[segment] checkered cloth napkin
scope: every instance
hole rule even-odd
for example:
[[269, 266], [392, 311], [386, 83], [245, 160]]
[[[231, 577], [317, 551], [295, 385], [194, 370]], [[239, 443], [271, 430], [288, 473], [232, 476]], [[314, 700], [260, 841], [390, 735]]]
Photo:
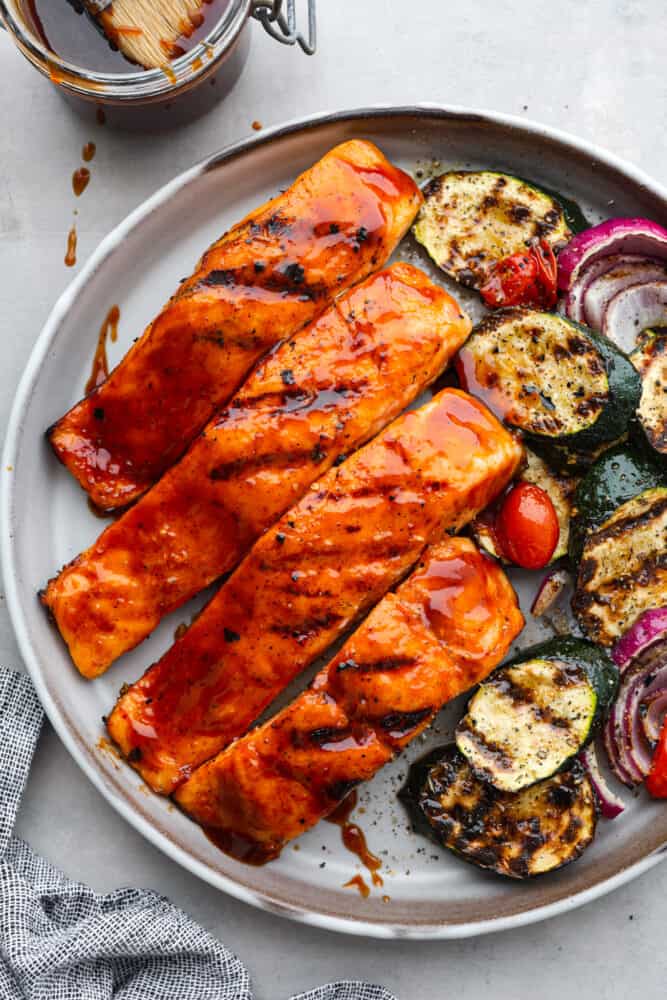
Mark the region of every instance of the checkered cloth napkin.
[[[66, 877], [11, 833], [41, 726], [43, 713], [28, 677], [0, 667], [0, 1000], [246, 1000], [253, 1000], [248, 971], [228, 949], [165, 898], [149, 890], [125, 888], [103, 895]], [[345, 981], [321, 987], [291, 1000], [395, 1000], [381, 987]]]

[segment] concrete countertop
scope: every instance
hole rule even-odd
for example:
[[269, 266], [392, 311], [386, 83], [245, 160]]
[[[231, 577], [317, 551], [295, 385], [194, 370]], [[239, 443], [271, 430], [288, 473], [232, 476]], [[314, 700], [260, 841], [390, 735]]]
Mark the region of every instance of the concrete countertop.
[[[106, 233], [158, 186], [201, 157], [250, 132], [254, 119], [268, 125], [315, 111], [381, 102], [435, 101], [496, 109], [553, 125], [589, 139], [634, 162], [659, 179], [667, 179], [667, 156], [664, 0], [550, 0], [478, 0], [467, 5], [431, 0], [319, 0], [320, 48], [314, 60], [269, 40], [255, 24], [250, 60], [232, 95], [208, 116], [177, 132], [154, 135], [121, 134], [83, 124], [0, 33], [0, 324], [0, 426], [4, 429], [18, 379], [50, 307], [73, 275], [63, 264], [66, 233], [78, 208], [79, 262], [83, 262]], [[331, 979], [349, 977], [381, 982], [404, 1000], [451, 995], [477, 1000], [489, 987], [494, 1000], [514, 1000], [537, 993], [545, 1000], [562, 997], [564, 989], [602, 1000], [665, 996], [664, 926], [667, 919], [667, 864], [615, 893], [566, 916], [523, 929], [466, 941], [429, 943], [367, 941], [314, 930], [262, 913], [215, 891], [177, 867], [130, 828], [92, 788], [46, 724], [18, 822], [18, 833], [69, 875], [103, 890], [127, 884], [150, 886], [169, 896], [228, 944], [249, 967], [258, 1000], [282, 1000], [294, 992]], [[70, 178], [87, 140], [98, 143], [89, 189], [75, 206]], [[5, 665], [21, 666], [4, 601], [0, 598], [0, 655]]]

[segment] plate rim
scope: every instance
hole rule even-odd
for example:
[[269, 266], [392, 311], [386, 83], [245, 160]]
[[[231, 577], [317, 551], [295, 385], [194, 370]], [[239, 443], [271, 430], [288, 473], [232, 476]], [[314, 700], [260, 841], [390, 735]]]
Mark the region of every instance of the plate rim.
[[[0, 513], [1, 563], [8, 611], [21, 656], [46, 714], [65, 747], [86, 776], [109, 803], [134, 828], [165, 855], [208, 884], [250, 905], [319, 928], [367, 937], [421, 940], [459, 939], [528, 925], [569, 911], [602, 896], [651, 869], [667, 856], [667, 843], [596, 884], [555, 901], [494, 918], [453, 923], [376, 922], [351, 916], [341, 917], [279, 901], [267, 892], [248, 889], [230, 877], [212, 870], [151, 825], [123, 796], [107, 783], [70, 730], [46, 686], [37, 655], [32, 650], [28, 623], [21, 610], [13, 527], [15, 477], [11, 473], [0, 477]], [[435, 102], [422, 102], [408, 105], [376, 104], [297, 117], [225, 146], [174, 177], [128, 214], [98, 245], [80, 271], [59, 296], [35, 342], [17, 388], [9, 417], [2, 461], [4, 470], [17, 465], [17, 449], [24, 417], [32, 395], [33, 386], [61, 324], [78, 295], [125, 236], [192, 181], [220, 165], [280, 138], [330, 124], [369, 119], [415, 116], [487, 123], [546, 138], [618, 171], [665, 202], [667, 209], [667, 189], [644, 171], [620, 157], [566, 131], [514, 115]]]

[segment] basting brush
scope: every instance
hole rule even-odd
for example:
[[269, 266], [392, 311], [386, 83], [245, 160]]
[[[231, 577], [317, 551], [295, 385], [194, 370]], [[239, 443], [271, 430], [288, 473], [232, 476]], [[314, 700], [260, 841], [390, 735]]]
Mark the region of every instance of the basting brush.
[[204, 21], [203, 7], [211, 0], [112, 0], [69, 0], [73, 6], [88, 13], [112, 45], [117, 48], [131, 61], [148, 69], [164, 66], [166, 62], [184, 53], [179, 41], [190, 36]]

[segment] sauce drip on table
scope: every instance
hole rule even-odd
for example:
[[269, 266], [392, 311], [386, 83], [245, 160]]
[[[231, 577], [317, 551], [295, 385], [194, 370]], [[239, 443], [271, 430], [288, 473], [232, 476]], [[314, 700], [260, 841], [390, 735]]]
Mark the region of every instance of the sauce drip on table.
[[90, 171], [87, 167], [79, 167], [74, 172], [72, 178], [72, 186], [75, 196], [78, 197], [82, 194], [88, 185], [91, 176]]
[[69, 267], [75, 266], [77, 261], [76, 255], [77, 245], [77, 234], [75, 225], [72, 225], [67, 237], [67, 243], [66, 254], [64, 260], [65, 265]]
[[[373, 884], [380, 887], [384, 884], [379, 872], [382, 863], [380, 859], [369, 850], [364, 833], [357, 824], [350, 822], [350, 816], [357, 804], [357, 793], [354, 789], [336, 808], [327, 818], [327, 821], [339, 826], [341, 830], [343, 843], [350, 852], [356, 855], [370, 873]], [[345, 885], [356, 885], [362, 895], [367, 895], [368, 891], [364, 894], [357, 880], [362, 878], [357, 876]]]
[[113, 343], [117, 340], [120, 311], [118, 306], [114, 305], [110, 309], [101, 326], [93, 359], [90, 376], [85, 386], [85, 393], [89, 393], [104, 381], [108, 377], [109, 371], [106, 349], [108, 337]]

